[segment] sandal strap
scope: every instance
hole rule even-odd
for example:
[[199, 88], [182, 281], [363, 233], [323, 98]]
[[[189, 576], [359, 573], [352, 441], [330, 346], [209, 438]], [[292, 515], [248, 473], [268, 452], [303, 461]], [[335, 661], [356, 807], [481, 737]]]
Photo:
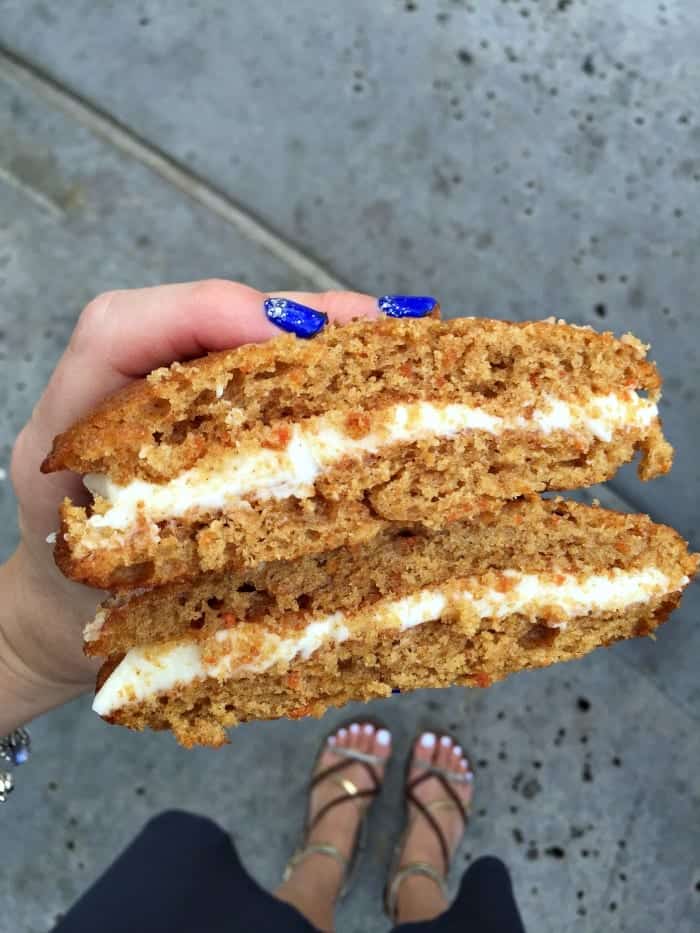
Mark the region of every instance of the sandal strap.
[[435, 882], [439, 887], [443, 896], [447, 898], [447, 887], [445, 877], [440, 874], [435, 867], [426, 862], [416, 861], [408, 863], [396, 871], [387, 889], [386, 896], [386, 906], [387, 912], [392, 921], [396, 921], [396, 909], [399, 890], [403, 882], [409, 877], [419, 875], [426, 877]]
[[306, 831], [306, 837], [310, 834], [323, 817], [333, 808], [339, 804], [344, 803], [348, 801], [355, 802], [361, 799], [373, 798], [377, 796], [377, 791], [372, 789], [366, 789], [368, 790], [358, 791], [354, 794], [345, 792], [333, 798], [321, 807], [307, 826]]
[[[407, 800], [416, 807], [418, 811], [428, 823], [436, 835], [442, 855], [444, 868], [444, 877], [448, 875], [450, 864], [450, 848], [442, 828], [431, 811], [442, 808], [447, 804], [456, 809], [460, 816], [465, 828], [468, 821], [468, 815], [464, 805], [454, 790], [449, 784], [449, 779], [445, 778], [441, 769], [426, 768], [423, 774], [406, 786], [405, 793]], [[436, 778], [441, 784], [447, 796], [446, 798], [427, 804], [420, 800], [415, 794], [415, 789], [430, 778]]]
[[448, 771], [429, 762], [420, 759], [416, 760], [411, 761], [411, 767], [430, 771], [435, 776], [440, 776], [452, 784], [469, 784], [473, 783], [473, 775], [471, 772], [463, 773]]
[[375, 793], [381, 788], [381, 782], [372, 764], [362, 758], [357, 758], [353, 755], [343, 755], [344, 760], [339, 761], [317, 773], [312, 777], [309, 783], [309, 791], [313, 790], [316, 786], [328, 777], [356, 764], [360, 765], [366, 769], [372, 783], [372, 788]]
[[435, 800], [430, 803], [425, 805], [426, 807], [431, 813], [440, 810], [454, 810], [458, 809], [451, 799], [444, 798]]
[[426, 805], [412, 793], [411, 789], [406, 788], [406, 798], [416, 808], [431, 827], [438, 841], [440, 847], [444, 869], [445, 876], [449, 870], [450, 858], [449, 846], [441, 827]]
[[[337, 762], [314, 775], [309, 783], [309, 791], [313, 790], [316, 786], [326, 780], [331, 779], [343, 789], [343, 793], [327, 802], [315, 815], [312, 821], [307, 825], [306, 832], [307, 836], [328, 811], [339, 804], [351, 800], [355, 802], [364, 799], [376, 797], [381, 788], [381, 782], [372, 764], [380, 759], [352, 749], [333, 749], [334, 753], [342, 753], [342, 760]], [[364, 790], [359, 790], [354, 782], [340, 777], [339, 772], [357, 764], [365, 768], [372, 783], [372, 787]]]
[[[437, 779], [440, 783], [448, 797], [458, 811], [462, 819], [465, 829], [468, 823], [469, 813], [469, 808], [465, 805], [451, 785], [450, 778], [445, 776], [450, 772], [443, 772], [443, 770], [438, 768], [427, 768], [422, 775], [411, 782], [407, 789], [412, 792], [417, 786], [432, 778]], [[458, 783], [454, 781], [451, 783]]]
[[378, 767], [386, 765], [386, 759], [375, 755], [350, 748], [332, 746], [330, 750], [337, 756], [349, 759]]
[[334, 859], [341, 866], [344, 876], [347, 871], [349, 863], [347, 857], [335, 846], [329, 843], [313, 843], [305, 846], [294, 853], [288, 861], [283, 873], [283, 882], [288, 881], [294, 869], [310, 855], [319, 854], [328, 856]]
[[337, 775], [333, 775], [326, 779], [330, 782], [334, 784], [343, 790], [347, 796], [354, 799], [356, 797], [360, 794], [360, 790], [354, 782], [349, 779]]

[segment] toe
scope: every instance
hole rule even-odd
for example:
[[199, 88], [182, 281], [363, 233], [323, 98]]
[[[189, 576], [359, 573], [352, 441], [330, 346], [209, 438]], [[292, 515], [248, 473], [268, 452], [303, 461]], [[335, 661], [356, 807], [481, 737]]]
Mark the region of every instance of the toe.
[[391, 753], [391, 743], [392, 739], [391, 734], [388, 729], [382, 727], [376, 730], [373, 739], [371, 753], [382, 759], [388, 759]]
[[363, 743], [363, 737], [361, 725], [357, 721], [350, 724], [348, 731], [349, 733], [348, 747], [349, 747], [355, 750], [361, 750]]
[[[418, 762], [432, 763], [437, 745], [437, 738], [435, 734], [431, 732], [425, 732], [419, 736], [414, 745], [413, 752], [413, 759]], [[421, 769], [414, 769], [413, 776], [423, 770]]]
[[438, 767], [447, 770], [451, 767], [452, 761], [452, 755], [453, 741], [451, 737], [447, 735], [442, 735], [439, 739], [438, 747], [435, 762]]
[[471, 766], [467, 754], [460, 750], [460, 754], [459, 761], [457, 766], [460, 771], [469, 773], [471, 776]]
[[453, 770], [460, 775], [460, 781], [455, 782], [454, 786], [458, 794], [465, 804], [469, 804], [473, 793], [473, 776], [467, 757], [460, 747], [458, 750], [459, 754], [453, 756]]
[[361, 730], [359, 748], [361, 752], [367, 754], [372, 747], [372, 743], [374, 742], [374, 727], [371, 722], [364, 722], [359, 724]]
[[367, 722], [362, 724], [362, 742], [361, 749], [364, 753], [369, 754], [371, 753], [373, 747], [376, 728], [372, 723]]
[[349, 732], [346, 727], [342, 727], [337, 731], [336, 736], [336, 743], [338, 747], [348, 747], [349, 743]]
[[317, 770], [322, 770], [332, 765], [337, 760], [334, 752], [338, 742], [336, 734], [332, 734], [327, 737], [325, 745], [321, 751], [318, 759]]

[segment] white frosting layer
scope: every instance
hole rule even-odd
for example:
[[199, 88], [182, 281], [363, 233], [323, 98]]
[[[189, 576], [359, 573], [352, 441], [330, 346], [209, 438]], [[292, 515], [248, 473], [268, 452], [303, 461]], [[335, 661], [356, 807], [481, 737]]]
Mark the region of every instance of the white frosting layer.
[[[381, 429], [357, 438], [349, 435], [330, 418], [320, 417], [292, 426], [288, 443], [281, 451], [264, 448], [244, 453], [233, 451], [217, 460], [216, 467], [200, 465], [184, 472], [165, 484], [156, 484], [137, 479], [122, 487], [103, 475], [88, 474], [84, 481], [90, 492], [107, 500], [111, 505], [106, 513], [90, 516], [88, 527], [123, 530], [133, 524], [140, 508], [151, 522], [182, 516], [191, 509], [219, 511], [234, 506], [250, 508], [246, 498], [265, 499], [304, 498], [313, 495], [315, 481], [326, 471], [343, 460], [377, 453], [385, 446], [434, 438], [447, 438], [472, 430], [483, 430], [495, 435], [513, 429], [549, 434], [560, 429], [609, 442], [616, 430], [628, 427], [647, 427], [659, 413], [656, 404], [630, 390], [625, 393], [593, 397], [584, 405], [550, 398], [545, 406], [529, 414], [508, 418], [492, 415], [480, 408], [464, 404], [436, 404], [425, 402], [397, 405], [388, 410], [388, 418]], [[93, 545], [110, 544], [96, 535]]]
[[98, 640], [102, 629], [107, 619], [107, 610], [100, 609], [96, 614], [93, 620], [84, 627], [83, 634], [84, 641], [89, 643], [90, 642]]
[[[605, 574], [593, 574], [583, 579], [563, 574], [554, 579], [512, 571], [505, 571], [506, 587], [482, 589], [477, 597], [467, 588], [427, 588], [398, 600], [378, 602], [369, 624], [402, 632], [440, 617], [449, 609], [472, 608], [479, 618], [500, 618], [517, 613], [533, 615], [545, 608], [559, 620], [550, 627], [566, 627], [566, 620], [594, 612], [619, 610], [681, 588], [689, 581], [686, 577], [673, 580], [657, 568], [631, 571], [615, 570]], [[95, 697], [93, 709], [103, 716], [124, 705], [146, 699], [159, 692], [200, 679], [211, 677], [222, 680], [243, 674], [261, 672], [277, 664], [307, 659], [322, 646], [360, 636], [368, 624], [366, 614], [362, 626], [353, 625], [353, 616], [337, 612], [324, 618], [314, 619], [292, 637], [282, 637], [266, 629], [262, 644], [256, 644], [256, 660], [251, 661], [245, 633], [235, 627], [219, 630], [214, 637], [217, 645], [216, 657], [207, 659], [198, 642], [179, 643], [170, 647], [132, 648], [109, 677]]]

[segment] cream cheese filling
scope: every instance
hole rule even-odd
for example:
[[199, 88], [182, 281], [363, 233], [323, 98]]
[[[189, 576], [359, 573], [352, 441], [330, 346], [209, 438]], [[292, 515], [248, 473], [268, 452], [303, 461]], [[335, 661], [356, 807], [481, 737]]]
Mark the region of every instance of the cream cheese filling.
[[303, 629], [288, 637], [265, 628], [262, 638], [257, 637], [251, 650], [250, 625], [220, 629], [214, 636], [214, 650], [194, 641], [131, 649], [111, 674], [96, 695], [92, 708], [100, 715], [108, 715], [123, 706], [145, 700], [158, 693], [205, 678], [223, 680], [248, 674], [260, 673], [276, 665], [308, 660], [320, 648], [362, 636], [363, 632], [375, 627], [403, 632], [442, 616], [449, 611], [472, 610], [478, 619], [500, 619], [512, 614], [530, 615], [555, 628], [566, 627], [567, 620], [596, 612], [622, 610], [660, 595], [678, 590], [687, 584], [688, 577], [672, 577], [652, 566], [642, 569], [625, 571], [618, 569], [581, 578], [570, 574], [542, 575], [507, 570], [501, 575], [502, 587], [480, 587], [478, 577], [462, 579], [449, 586], [423, 589], [398, 600], [382, 600], [368, 610], [348, 614], [339, 612], [310, 620]]
[[631, 427], [647, 428], [658, 415], [657, 404], [631, 390], [593, 397], [584, 404], [549, 397], [542, 407], [508, 418], [490, 414], [478, 406], [422, 402], [395, 405], [384, 412], [381, 427], [355, 438], [344, 429], [340, 416], [321, 416], [291, 426], [289, 440], [281, 450], [261, 448], [246, 452], [233, 451], [217, 459], [215, 467], [201, 463], [162, 485], [138, 479], [120, 486], [104, 475], [89, 474], [83, 479], [90, 492], [110, 503], [106, 513], [91, 515], [82, 543], [88, 547], [110, 546], [110, 539], [99, 533], [101, 529], [125, 530], [135, 523], [139, 513], [152, 523], [152, 532], [157, 535], [156, 522], [184, 516], [189, 510], [218, 511], [233, 507], [250, 508], [247, 498], [264, 499], [306, 498], [314, 494], [314, 483], [325, 472], [346, 458], [359, 459], [393, 444], [452, 437], [471, 430], [482, 430], [494, 435], [513, 429], [548, 435], [561, 430], [609, 442], [617, 430]]

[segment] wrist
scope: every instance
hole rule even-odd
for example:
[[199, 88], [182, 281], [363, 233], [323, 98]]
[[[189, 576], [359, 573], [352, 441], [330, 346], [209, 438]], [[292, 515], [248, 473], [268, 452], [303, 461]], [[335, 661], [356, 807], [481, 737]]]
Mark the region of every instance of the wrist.
[[53, 583], [35, 568], [26, 549], [21, 544], [14, 555], [0, 567], [0, 737], [50, 709], [64, 703], [89, 689], [93, 675], [90, 663], [82, 656], [79, 617], [64, 594], [54, 588]]

